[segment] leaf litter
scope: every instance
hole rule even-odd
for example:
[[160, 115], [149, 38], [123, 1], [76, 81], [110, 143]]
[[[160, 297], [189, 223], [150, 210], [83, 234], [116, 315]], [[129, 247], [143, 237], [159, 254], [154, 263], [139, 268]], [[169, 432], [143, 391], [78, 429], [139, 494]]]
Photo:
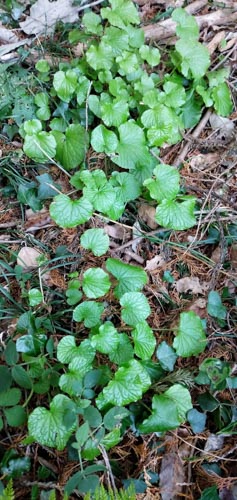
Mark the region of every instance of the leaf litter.
[[[198, 229], [172, 232], [165, 242], [155, 232], [158, 224], [154, 220], [154, 207], [144, 204], [137, 210], [141, 227], [134, 219], [133, 208], [121, 225], [105, 222], [95, 216], [92, 227], [104, 229], [114, 244], [120, 259], [125, 260], [126, 245], [129, 241], [134, 254], [142, 258], [149, 275], [149, 284], [145, 286], [152, 310], [151, 324], [157, 331], [157, 342], [161, 343], [159, 331], [169, 331], [161, 337], [171, 344], [170, 324], [176, 329], [178, 314], [193, 311], [205, 321], [209, 320], [208, 331], [210, 337], [209, 352], [191, 358], [179, 359], [178, 369], [193, 370], [194, 363], [198, 374], [198, 366], [205, 357], [234, 361], [235, 340], [230, 336], [236, 333], [233, 321], [226, 326], [227, 336], [220, 331], [221, 327], [214, 317], [208, 318], [206, 307], [208, 287], [216, 271], [215, 288], [222, 294], [232, 283], [232, 290], [236, 293], [236, 246], [231, 232], [229, 236], [231, 243], [227, 249], [223, 249], [222, 232], [220, 228], [227, 223], [236, 223], [236, 188], [233, 180], [235, 165], [230, 153], [231, 149], [235, 150], [235, 141], [223, 151], [222, 133], [233, 139], [235, 113], [231, 118], [213, 119], [213, 115], [200, 131], [201, 141], [194, 141], [191, 135], [182, 175], [191, 195], [197, 188], [200, 202], [200, 223]], [[150, 486], [146, 493], [136, 497], [145, 499], [149, 495], [166, 500], [178, 497], [199, 498], [201, 489], [218, 484], [220, 498], [230, 495], [234, 496], [236, 477], [231, 461], [236, 459], [236, 448], [232, 436], [227, 432], [226, 437], [209, 433], [208, 426], [204, 432], [194, 436], [188, 424], [184, 424], [176, 434], [168, 432], [169, 444], [158, 436], [144, 436], [140, 439], [128, 433], [122, 443], [114, 447], [113, 456], [118, 462], [126, 478], [128, 474], [136, 479], [144, 472], [154, 471], [160, 474], [159, 486]], [[45, 246], [53, 256], [57, 246], [67, 248], [65, 260], [72, 273], [76, 267], [74, 255], [80, 250], [81, 267], [85, 270], [91, 265], [96, 268], [99, 261], [80, 246], [81, 229], [51, 227], [47, 225], [48, 210], [42, 220], [38, 211], [35, 219], [30, 215], [26, 224], [19, 224], [14, 235], [24, 241], [24, 229], [34, 234], [35, 241], [19, 250], [19, 243], [10, 244], [9, 260], [12, 252], [18, 252], [17, 264], [28, 270], [39, 267], [38, 258], [45, 254]], [[51, 2], [38, 0], [31, 8], [30, 15], [19, 24], [28, 35], [54, 32], [56, 21], [73, 22], [78, 18], [78, 8], [67, 2]], [[232, 1], [226, 6], [231, 10], [219, 9], [211, 13], [206, 13], [206, 2], [191, 2], [188, 8], [199, 14], [198, 19], [200, 26], [209, 26], [209, 32], [202, 30], [203, 41], [211, 42], [215, 34], [211, 27], [228, 29], [236, 21], [236, 6]], [[174, 35], [174, 23], [169, 19], [145, 27], [146, 36], [165, 39]], [[145, 19], [149, 20], [149, 16], [164, 13], [164, 7], [173, 7], [174, 2], [155, 2], [152, 8], [143, 9]], [[168, 158], [170, 165], [180, 152], [180, 144], [162, 149], [161, 156]], [[2, 224], [16, 220], [16, 212], [8, 210], [5, 199], [0, 198], [3, 209]], [[54, 280], [47, 282], [51, 293], [55, 288], [62, 289], [60, 285], [64, 273], [59, 267]], [[224, 477], [217, 474], [206, 466], [218, 461], [225, 472]], [[68, 468], [67, 457], [50, 451], [52, 464], [61, 459]], [[219, 399], [231, 405], [233, 401], [228, 391], [224, 389]], [[214, 51], [224, 51], [222, 34], [218, 43], [213, 43]], [[220, 403], [219, 414], [215, 413], [215, 419], [223, 419], [223, 407]], [[227, 39], [225, 56], [234, 47]], [[213, 428], [213, 413], [208, 413], [208, 425]], [[207, 140], [217, 128], [218, 134], [213, 142]], [[13, 283], [12, 292], [17, 297], [19, 284]], [[49, 167], [55, 180], [59, 181], [53, 169]], [[145, 228], [145, 237], [137, 231]], [[11, 240], [13, 234], [11, 230], [6, 233]], [[201, 165], [197, 163], [197, 156], [201, 157]], [[144, 446], [142, 457], [139, 446]], [[209, 229], [214, 226], [218, 234]], [[155, 235], [148, 236], [152, 229]], [[137, 265], [131, 256], [130, 262]], [[197, 385], [194, 392], [200, 393]], [[6, 155], [6, 147], [4, 143], [3, 151]], [[38, 242], [40, 250], [34, 247]], [[105, 263], [101, 257], [101, 267]], [[210, 153], [209, 148], [217, 150]], [[188, 240], [189, 246], [184, 245]]]

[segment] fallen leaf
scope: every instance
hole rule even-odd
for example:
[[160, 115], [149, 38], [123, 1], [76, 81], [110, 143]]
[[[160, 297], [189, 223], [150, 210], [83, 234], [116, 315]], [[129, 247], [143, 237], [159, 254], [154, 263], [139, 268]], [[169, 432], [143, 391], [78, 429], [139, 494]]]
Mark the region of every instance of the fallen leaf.
[[145, 270], [150, 271], [152, 271], [158, 268], [158, 267], [162, 267], [165, 263], [165, 261], [162, 255], [157, 255], [151, 259], [146, 261], [146, 265]]
[[78, 14], [79, 6], [73, 6], [73, 0], [57, 0], [53, 1], [45, 0], [37, 0], [34, 5], [30, 8], [30, 15], [26, 17], [25, 21], [19, 23], [21, 28], [25, 33], [38, 35], [45, 34], [50, 34], [54, 32], [55, 26], [58, 21], [61, 21], [65, 23], [72, 23], [78, 20]]
[[226, 142], [231, 140], [233, 139], [235, 126], [233, 121], [228, 118], [217, 115], [213, 112], [210, 116], [209, 121], [211, 126], [213, 130], [218, 130], [217, 139], [221, 139], [221, 140]]
[[185, 475], [184, 470], [183, 463], [179, 456], [178, 452], [172, 452], [172, 451], [164, 454], [161, 462], [160, 479], [159, 483], [161, 495], [162, 500], [174, 500], [178, 494], [182, 492], [182, 485], [185, 481]]
[[141, 231], [141, 227], [138, 221], [136, 221], [133, 226], [132, 229], [133, 237], [132, 248], [133, 252], [137, 253], [137, 248], [140, 243], [142, 242], [143, 238]]
[[155, 220], [156, 208], [147, 204], [141, 204], [138, 210], [138, 214], [141, 220], [147, 224], [151, 229], [155, 229], [159, 226], [158, 225]]
[[202, 298], [200, 298], [196, 300], [188, 307], [188, 311], [192, 311], [196, 313], [201, 319], [203, 319], [207, 317], [207, 311], [206, 309], [207, 303], [206, 299]]
[[206, 154], [199, 154], [193, 157], [190, 161], [190, 165], [193, 171], [194, 170], [202, 170], [207, 169], [210, 167], [214, 168], [219, 162], [220, 161], [220, 157], [219, 153], [208, 153]]
[[215, 262], [217, 264], [221, 262], [221, 252], [222, 254], [220, 246], [217, 246], [214, 250], [211, 255], [211, 260]]
[[25, 246], [21, 249], [18, 254], [17, 259], [17, 264], [23, 267], [24, 269], [35, 268], [39, 267], [38, 259], [42, 256], [42, 253], [37, 250], [37, 249], [30, 247]]
[[8, 29], [1, 26], [0, 27], [0, 44], [3, 45], [1, 44], [13, 43], [18, 42], [18, 38], [13, 31]]
[[33, 233], [42, 228], [47, 227], [53, 223], [53, 222], [49, 215], [49, 211], [44, 208], [39, 211], [35, 213], [32, 209], [30, 209], [26, 210], [26, 222], [24, 226], [26, 232], [31, 232]]
[[206, 283], [202, 283], [201, 285], [198, 277], [185, 277], [178, 280], [174, 283], [174, 285], [178, 293], [186, 293], [189, 291], [194, 294], [202, 294], [207, 285]]
[[109, 224], [104, 226], [104, 230], [107, 235], [114, 239], [125, 241], [131, 239], [131, 230], [129, 230], [129, 229], [117, 224], [113, 224], [109, 225]]
[[234, 271], [235, 270], [237, 269], [237, 244], [235, 243], [233, 244], [232, 245], [230, 250], [230, 254], [231, 266]]

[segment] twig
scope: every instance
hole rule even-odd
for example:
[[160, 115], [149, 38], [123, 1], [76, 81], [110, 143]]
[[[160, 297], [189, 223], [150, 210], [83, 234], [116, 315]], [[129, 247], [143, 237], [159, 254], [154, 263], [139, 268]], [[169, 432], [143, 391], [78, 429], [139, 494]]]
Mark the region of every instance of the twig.
[[113, 474], [108, 456], [107, 457], [107, 453], [103, 445], [100, 444], [98, 447], [100, 450], [104, 460], [105, 464], [107, 468], [109, 481], [111, 484], [114, 491], [115, 493], [117, 490], [115, 483]]
[[173, 164], [178, 167], [184, 160], [187, 154], [190, 147], [190, 140], [198, 138], [202, 131], [205, 127], [209, 119], [211, 114], [211, 110], [207, 110], [203, 117], [193, 132], [187, 139], [188, 142], [186, 143], [181, 152], [176, 159]]
[[112, 250], [109, 251], [112, 253], [114, 253], [122, 250], [132, 245], [134, 242], [135, 241], [139, 239], [143, 236], [145, 238], [149, 236], [154, 236], [158, 233], [161, 233], [165, 231], [170, 231], [170, 229], [165, 230], [163, 229], [159, 229], [146, 233], [141, 230], [139, 230], [141, 234], [140, 235], [140, 236], [134, 238], [116, 248]]
[[86, 4], [82, 6], [78, 9], [76, 10], [79, 12], [91, 7], [95, 6], [103, 2], [105, 0], [95, 0], [97, 1], [87, 4]]

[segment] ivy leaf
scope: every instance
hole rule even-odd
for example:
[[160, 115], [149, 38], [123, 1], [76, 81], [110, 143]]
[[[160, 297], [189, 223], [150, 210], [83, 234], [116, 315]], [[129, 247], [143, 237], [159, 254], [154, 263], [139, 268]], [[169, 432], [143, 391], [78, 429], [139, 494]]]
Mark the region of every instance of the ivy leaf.
[[57, 143], [56, 154], [56, 160], [58, 160], [65, 169], [69, 170], [74, 168], [81, 164], [85, 158], [87, 148], [88, 144], [88, 135], [84, 128], [79, 124], [71, 124], [66, 130], [65, 135], [58, 131], [52, 131]]
[[196, 224], [196, 220], [194, 214], [195, 202], [196, 202], [195, 198], [191, 197], [181, 203], [174, 200], [163, 200], [156, 210], [156, 214], [155, 219], [158, 224], [163, 227], [172, 229], [177, 230], [183, 230], [192, 227]]
[[75, 415], [73, 424], [68, 427], [64, 425], [64, 418], [67, 413], [73, 411], [75, 407], [74, 403], [65, 395], [57, 394], [52, 400], [50, 404], [50, 411], [43, 407], [36, 408], [30, 415], [28, 419], [28, 424], [29, 434], [39, 443], [44, 446], [55, 447], [59, 450], [63, 450], [65, 447], [69, 438], [72, 434], [76, 427], [76, 412]]
[[107, 154], [113, 153], [116, 149], [118, 145], [118, 140], [116, 134], [108, 129], [102, 125], [100, 125], [93, 129], [91, 136], [91, 144], [93, 148], [96, 152], [104, 152]]
[[100, 321], [100, 317], [102, 313], [104, 308], [102, 304], [92, 301], [84, 301], [84, 302], [80, 304], [74, 309], [73, 314], [73, 320], [79, 322], [84, 322], [85, 327], [90, 328], [91, 328], [97, 325]]
[[56, 151], [56, 142], [52, 132], [41, 131], [31, 135], [26, 135], [24, 141], [23, 149], [26, 155], [30, 158], [38, 162], [44, 163], [49, 161], [50, 159], [55, 157]]
[[140, 183], [136, 180], [132, 174], [124, 172], [120, 172], [114, 171], [111, 178], [112, 185], [118, 188], [117, 191], [119, 198], [125, 203], [134, 199], [138, 198], [141, 192]]
[[118, 129], [120, 137], [119, 143], [116, 151], [118, 156], [112, 157], [112, 161], [123, 168], [131, 169], [135, 169], [138, 164], [142, 164], [150, 161], [150, 155], [147, 148], [145, 136], [143, 131], [138, 125], [131, 121], [120, 125]]
[[156, 66], [159, 64], [160, 60], [160, 53], [158, 49], [154, 47], [150, 47], [147, 45], [142, 45], [139, 50], [139, 52], [143, 60], [147, 61], [148, 64], [152, 67]]
[[106, 294], [109, 290], [111, 285], [108, 274], [105, 273], [102, 269], [98, 268], [89, 268], [84, 274], [82, 282], [82, 287], [85, 294], [88, 298], [97, 298], [102, 296]]
[[156, 355], [160, 363], [161, 367], [165, 370], [169, 371], [173, 371], [177, 356], [173, 348], [170, 346], [164, 341], [158, 346], [156, 353]]
[[66, 195], [62, 194], [57, 196], [56, 196], [50, 206], [50, 215], [55, 222], [61, 227], [66, 228], [71, 228], [83, 223], [87, 221], [91, 216], [93, 212], [93, 208], [91, 204], [87, 199], [83, 197], [77, 200], [72, 200]]
[[134, 343], [134, 350], [135, 354], [143, 360], [150, 359], [153, 355], [156, 344], [156, 340], [152, 330], [149, 326], [146, 321], [141, 321], [143, 322], [138, 323], [135, 328], [131, 333]]
[[113, 205], [115, 201], [116, 195], [111, 184], [107, 180], [105, 173], [101, 169], [97, 169], [92, 172], [86, 171], [81, 172], [80, 179], [81, 177], [82, 182], [86, 185], [83, 189], [83, 193], [86, 199], [88, 199], [93, 205], [95, 209], [103, 213], [107, 213], [107, 212]]
[[114, 58], [113, 52], [111, 47], [103, 42], [103, 39], [98, 46], [92, 44], [86, 52], [86, 59], [88, 63], [93, 69], [97, 71], [100, 70], [110, 70], [113, 64]]
[[206, 336], [202, 324], [201, 318], [192, 311], [180, 313], [180, 319], [178, 329], [175, 333], [176, 336], [173, 342], [173, 346], [178, 356], [187, 357], [195, 355], [195, 356], [204, 351], [207, 344]]
[[117, 298], [121, 298], [124, 293], [132, 291], [136, 292], [142, 289], [142, 288], [147, 282], [147, 275], [144, 270], [139, 267], [124, 263], [117, 259], [109, 258], [106, 262], [106, 269], [118, 280], [118, 284], [114, 290], [114, 294]]
[[191, 397], [189, 392], [186, 388], [179, 384], [175, 384], [162, 394], [160, 395], [155, 395], [152, 400], [152, 415], [145, 420], [139, 427], [140, 432], [145, 433], [160, 432], [164, 432], [168, 430], [177, 428], [180, 424], [184, 422], [186, 417], [186, 413], [192, 408]]
[[84, 14], [82, 18], [82, 23], [85, 27], [87, 32], [95, 34], [99, 36], [103, 35], [102, 34], [103, 29], [101, 23], [101, 17], [93, 12], [92, 11]]
[[195, 18], [187, 13], [184, 9], [180, 8], [178, 8], [173, 11], [172, 15], [172, 19], [178, 24], [176, 28], [176, 35], [189, 43], [192, 40], [197, 40], [199, 36], [199, 28]]
[[81, 237], [80, 240], [81, 245], [83, 248], [90, 249], [95, 256], [100, 256], [106, 253], [109, 247], [109, 238], [107, 234], [106, 235], [103, 229], [96, 228], [94, 229], [89, 229], [84, 232]]
[[160, 202], [164, 199], [171, 200], [175, 198], [179, 191], [180, 187], [179, 180], [180, 182], [180, 176], [177, 168], [163, 164], [159, 164], [154, 170], [154, 175], [156, 179], [148, 179], [143, 183], [148, 189], [152, 198]]
[[199, 42], [193, 41], [192, 40], [187, 43], [187, 39], [181, 39], [177, 41], [175, 46], [176, 50], [181, 57], [181, 69], [182, 73], [186, 78], [190, 78], [190, 71], [193, 79], [198, 79], [204, 76], [210, 64], [210, 56], [207, 48]]
[[65, 72], [63, 71], [59, 71], [54, 74], [53, 85], [54, 88], [59, 98], [63, 101], [69, 103], [76, 89], [78, 81], [77, 82], [78, 77], [76, 71], [72, 69], [70, 69]]
[[217, 113], [222, 116], [229, 116], [232, 111], [233, 107], [232, 103], [231, 98], [230, 92], [227, 84], [225, 82], [220, 84], [212, 90], [212, 94], [211, 94], [214, 101], [214, 107]]
[[35, 95], [34, 101], [35, 103], [39, 108], [36, 112], [36, 116], [40, 119], [38, 120], [47, 120], [50, 118], [51, 112], [50, 114], [50, 109], [48, 104], [49, 102], [49, 98], [47, 94], [42, 92], [39, 93]]
[[[111, 102], [102, 102], [101, 105], [101, 117], [107, 127], [114, 127], [118, 128], [122, 123], [126, 122], [127, 118], [129, 115], [128, 107], [128, 103], [122, 99], [120, 98], [116, 98], [118, 99], [115, 99]], [[115, 151], [116, 148], [112, 150]]]
[[140, 322], [144, 320], [149, 316], [150, 312], [150, 307], [147, 299], [142, 293], [138, 292], [127, 292], [120, 298], [120, 303], [123, 308], [121, 313], [123, 321], [127, 324], [133, 326]]
[[91, 344], [95, 349], [104, 354], [108, 354], [111, 352], [116, 351], [117, 347], [119, 343], [119, 338], [120, 336], [116, 329], [111, 322], [108, 321], [99, 327], [99, 333], [91, 337]]
[[146, 392], [150, 386], [151, 382], [150, 377], [139, 361], [132, 359], [125, 365], [119, 368], [115, 374], [114, 379], [109, 382], [108, 386], [105, 387], [97, 399], [97, 405], [99, 409], [101, 409], [108, 404], [116, 406], [123, 406], [136, 401], [142, 397], [143, 392]]
[[103, 19], [107, 19], [111, 25], [121, 28], [123, 28], [127, 25], [132, 24], [140, 24], [140, 19], [137, 10], [135, 6], [131, 1], [127, 0], [110, 0], [111, 8], [107, 7], [101, 9], [101, 15]]
[[205, 429], [205, 427], [207, 416], [205, 413], [202, 413], [197, 410], [193, 408], [193, 409], [190, 410], [187, 415], [187, 419], [191, 426], [192, 430], [195, 434], [199, 434], [203, 432]]

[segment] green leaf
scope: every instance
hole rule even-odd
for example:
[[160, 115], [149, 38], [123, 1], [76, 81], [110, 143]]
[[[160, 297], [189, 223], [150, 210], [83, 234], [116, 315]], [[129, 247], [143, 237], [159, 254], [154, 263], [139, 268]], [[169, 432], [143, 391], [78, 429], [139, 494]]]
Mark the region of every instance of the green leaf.
[[77, 200], [72, 200], [66, 195], [62, 194], [55, 197], [54, 201], [50, 204], [50, 215], [55, 222], [61, 227], [66, 228], [71, 228], [83, 223], [87, 221], [91, 216], [93, 212], [93, 208], [91, 204], [88, 200], [83, 197]]
[[89, 229], [85, 231], [82, 235], [80, 239], [80, 243], [83, 248], [90, 249], [95, 256], [100, 256], [106, 253], [109, 247], [109, 238], [107, 234], [106, 235], [103, 229], [96, 228], [94, 229]]
[[117, 188], [117, 192], [120, 199], [125, 203], [134, 199], [138, 198], [141, 192], [140, 184], [131, 173], [121, 172], [114, 171], [112, 174], [111, 181], [113, 185]]
[[156, 340], [152, 330], [146, 322], [147, 321], [143, 321], [135, 325], [136, 327], [131, 333], [134, 343], [134, 351], [137, 356], [144, 360], [146, 359], [150, 359], [153, 355], [156, 344]]
[[156, 355], [160, 363], [161, 367], [165, 370], [169, 371], [173, 371], [177, 356], [173, 348], [168, 345], [165, 341], [164, 341], [160, 343], [156, 352]]
[[21, 398], [21, 393], [20, 389], [16, 388], [11, 388], [3, 392], [0, 392], [0, 408], [1, 406], [3, 407], [14, 406], [18, 404]]
[[87, 149], [88, 143], [88, 135], [85, 129], [79, 124], [71, 124], [66, 130], [65, 135], [58, 131], [52, 131], [57, 143], [56, 150], [56, 158], [62, 165], [65, 169], [69, 170], [74, 168], [80, 165], [84, 161]]
[[90, 430], [88, 422], [87, 421], [79, 427], [76, 432], [76, 437], [77, 443], [80, 448], [84, 445], [87, 440], [89, 436], [89, 432]]
[[116, 195], [111, 184], [107, 180], [105, 173], [101, 169], [97, 169], [92, 172], [86, 171], [81, 171], [81, 179], [86, 186], [83, 189], [83, 193], [86, 199], [90, 201], [93, 205], [95, 209], [103, 213], [107, 213], [107, 212], [113, 205], [115, 201]]
[[74, 357], [78, 355], [78, 347], [76, 346], [75, 337], [70, 335], [65, 335], [59, 342], [57, 348], [57, 359], [62, 363], [70, 363], [70, 362], [73, 358]]
[[121, 315], [123, 320], [126, 324], [134, 326], [138, 323], [144, 320], [149, 316], [150, 312], [150, 307], [147, 299], [142, 293], [138, 292], [128, 292], [123, 295], [120, 300], [120, 303], [123, 309]]
[[103, 19], [107, 19], [111, 25], [121, 28], [125, 27], [129, 24], [140, 24], [140, 20], [137, 9], [133, 3], [129, 0], [110, 0], [111, 8], [107, 7], [101, 9], [101, 15]]
[[102, 304], [92, 301], [84, 301], [84, 302], [80, 304], [74, 309], [73, 314], [73, 320], [79, 322], [83, 321], [86, 328], [91, 328], [97, 325], [100, 321], [100, 317], [102, 313], [104, 308]]
[[110, 321], [108, 321], [99, 327], [99, 333], [91, 337], [91, 344], [95, 349], [104, 354], [108, 354], [111, 352], [117, 351], [116, 350], [118, 346], [120, 336], [116, 329]]
[[195, 355], [195, 356], [204, 351], [207, 344], [206, 336], [202, 324], [201, 318], [192, 311], [180, 313], [180, 319], [178, 329], [175, 333], [176, 337], [173, 342], [173, 346], [178, 356], [187, 357]]
[[99, 36], [102, 34], [103, 29], [101, 23], [101, 17], [93, 12], [92, 11], [84, 14], [82, 18], [82, 23], [85, 27], [87, 32], [95, 34]]
[[156, 179], [148, 179], [143, 183], [148, 189], [152, 198], [160, 202], [164, 199], [171, 200], [175, 198], [179, 191], [180, 187], [179, 180], [180, 182], [180, 176], [177, 168], [163, 164], [159, 164], [154, 170], [154, 175]]
[[182, 73], [186, 78], [190, 78], [190, 72], [194, 79], [198, 79], [204, 76], [210, 64], [210, 56], [208, 50], [205, 46], [198, 42], [192, 40], [187, 43], [187, 39], [181, 39], [177, 41], [175, 46], [176, 50], [181, 57], [181, 69]]
[[70, 69], [65, 72], [63, 71], [59, 71], [54, 74], [53, 85], [54, 88], [59, 98], [63, 101], [69, 103], [76, 89], [77, 85], [77, 81], [78, 77], [76, 71], [72, 69]]
[[109, 290], [111, 285], [108, 274], [105, 273], [102, 269], [98, 268], [89, 268], [84, 274], [82, 282], [82, 287], [85, 294], [88, 298], [97, 298], [105, 295]]
[[7, 366], [1, 365], [0, 366], [0, 393], [7, 391], [11, 386], [12, 380], [11, 372], [9, 368]]
[[[7, 343], [4, 353], [4, 356], [5, 360], [8, 365], [14, 365], [18, 362], [19, 356], [16, 349], [16, 345], [14, 341], [10, 339]], [[0, 372], [0, 374], [0, 392], [1, 390], [1, 383], [2, 377]], [[11, 383], [9, 386], [10, 387]]]
[[110, 432], [106, 434], [102, 441], [102, 445], [104, 446], [106, 450], [108, 450], [117, 445], [121, 440], [121, 435], [120, 430], [119, 428], [115, 428]]
[[35, 103], [39, 108], [36, 112], [36, 116], [40, 119], [38, 120], [47, 120], [50, 118], [51, 112], [50, 114], [49, 102], [49, 98], [47, 94], [42, 92], [39, 93], [35, 95], [34, 101]]
[[91, 405], [84, 409], [83, 414], [84, 419], [88, 422], [89, 426], [93, 428], [96, 428], [100, 426], [102, 422], [102, 418], [101, 414], [98, 410], [98, 409]]
[[119, 341], [117, 345], [116, 350], [109, 352], [109, 357], [110, 361], [120, 366], [127, 363], [128, 362], [133, 358], [134, 354], [133, 348], [128, 337], [125, 333], [120, 333], [119, 336]]
[[202, 413], [197, 410], [193, 408], [193, 409], [190, 410], [187, 415], [187, 419], [191, 426], [192, 430], [195, 434], [199, 434], [203, 432], [205, 430], [206, 418], [207, 418], [206, 414]]
[[56, 151], [56, 141], [51, 132], [40, 131], [38, 133], [30, 135], [26, 135], [24, 141], [23, 149], [26, 155], [32, 159], [38, 162], [44, 163], [49, 161], [50, 159], [55, 157]]
[[118, 140], [116, 134], [108, 129], [102, 125], [100, 125], [93, 129], [91, 137], [91, 144], [93, 148], [96, 152], [104, 152], [108, 154], [113, 153], [116, 149], [118, 144]]
[[110, 70], [113, 64], [114, 58], [113, 51], [111, 47], [103, 42], [103, 39], [98, 46], [92, 44], [86, 52], [86, 59], [88, 63], [93, 69], [97, 71], [100, 70]]
[[225, 82], [220, 84], [212, 90], [212, 94], [211, 94], [214, 101], [214, 107], [217, 113], [222, 116], [227, 116], [231, 114], [233, 107], [231, 96], [228, 85]]
[[77, 102], [80, 105], [86, 100], [91, 84], [90, 80], [84, 76], [80, 76], [78, 80], [78, 85], [76, 90]]
[[105, 428], [109, 430], [113, 430], [115, 427], [119, 427], [123, 419], [129, 416], [130, 412], [126, 408], [122, 407], [119, 407], [115, 406], [116, 407], [111, 408], [105, 415], [103, 420]]
[[160, 395], [155, 395], [152, 400], [152, 415], [145, 420], [139, 427], [140, 432], [144, 433], [159, 432], [164, 432], [168, 430], [177, 428], [180, 424], [184, 422], [186, 418], [186, 413], [192, 408], [191, 397], [189, 392], [186, 388], [179, 384], [175, 384], [162, 394]]
[[150, 47], [147, 45], [142, 45], [139, 50], [139, 54], [140, 54], [143, 60], [147, 61], [148, 64], [152, 67], [153, 67], [158, 65], [160, 61], [160, 53], [158, 49], [154, 47]]
[[178, 202], [174, 200], [163, 200], [156, 210], [156, 214], [155, 219], [158, 224], [163, 227], [178, 230], [183, 230], [192, 227], [196, 224], [196, 220], [194, 214], [195, 202], [196, 202], [195, 198], [191, 197], [189, 199], [181, 202]]
[[21, 405], [17, 405], [12, 408], [5, 409], [4, 412], [7, 422], [9, 426], [17, 427], [23, 425], [27, 420], [27, 416], [26, 411]]
[[32, 381], [29, 375], [25, 369], [22, 366], [18, 365], [17, 365], [12, 368], [12, 376], [15, 381], [19, 386], [24, 388], [27, 389], [31, 389], [32, 387]]
[[142, 397], [143, 392], [146, 392], [150, 386], [151, 382], [148, 374], [139, 361], [133, 359], [123, 366], [119, 368], [115, 374], [114, 378], [103, 390], [97, 399], [97, 407], [100, 409], [109, 404], [117, 406], [122, 406], [138, 400]]
[[50, 411], [43, 407], [36, 408], [30, 415], [28, 419], [28, 424], [29, 434], [39, 443], [44, 446], [54, 447], [60, 450], [64, 449], [70, 436], [71, 436], [76, 426], [76, 413], [75, 415], [73, 424], [69, 427], [65, 426], [64, 421], [65, 416], [73, 411], [75, 405], [67, 396], [59, 394], [52, 399], [50, 406]]
[[41, 131], [42, 131], [42, 125], [40, 121], [41, 120], [33, 119], [31, 120], [27, 120], [29, 121], [24, 122], [24, 132], [28, 135], [32, 135], [36, 134]]
[[[128, 107], [128, 103], [122, 99], [118, 97], [119, 98], [115, 99], [111, 102], [102, 102], [101, 105], [101, 117], [106, 126], [110, 127], [114, 127], [118, 128], [122, 123], [126, 122], [127, 118], [129, 115]], [[115, 147], [112, 152], [115, 151]], [[117, 143], [116, 146], [117, 148]]]
[[166, 97], [165, 98], [165, 102], [166, 106], [169, 106], [175, 109], [176, 109], [182, 106], [186, 101], [186, 95], [185, 90], [183, 86], [178, 84], [171, 81], [167, 81], [164, 85], [163, 88], [165, 92]]
[[128, 75], [133, 74], [139, 71], [139, 60], [137, 56], [134, 52], [127, 51], [123, 51], [122, 54], [116, 57], [116, 63], [118, 63], [120, 69], [119, 72], [121, 75], [125, 75], [130, 76]]
[[149, 154], [144, 133], [142, 129], [136, 124], [130, 121], [121, 125], [120, 125], [118, 129], [120, 138], [118, 146], [116, 151], [117, 155], [112, 157], [112, 161], [123, 168], [131, 169], [135, 169], [137, 165], [149, 162], [150, 158], [150, 154]]
[[43, 200], [54, 197], [56, 193], [55, 194], [55, 190], [53, 187], [54, 185], [57, 189], [61, 187], [54, 183], [54, 182], [51, 176], [47, 173], [38, 176], [34, 176], [39, 184], [38, 191], [38, 199]]
[[220, 498], [218, 494], [217, 487], [215, 484], [214, 486], [208, 487], [210, 488], [205, 488], [202, 492], [201, 497], [197, 500], [220, 500]]
[[139, 267], [124, 263], [117, 259], [109, 258], [106, 262], [106, 267], [107, 271], [111, 273], [118, 281], [118, 285], [114, 288], [114, 293], [117, 298], [121, 298], [125, 292], [135, 291], [136, 292], [142, 289], [147, 282], [147, 275], [144, 270]]
[[222, 320], [226, 319], [227, 311], [226, 307], [222, 304], [222, 301], [220, 296], [219, 293], [215, 291], [211, 291], [210, 293], [209, 291], [208, 297], [207, 310], [209, 315], [220, 320]]
[[28, 293], [30, 307], [31, 306], [33, 307], [39, 305], [43, 300], [43, 296], [40, 290], [36, 288], [32, 288]]
[[[112, 49], [115, 56], [120, 54], [125, 50], [127, 49], [129, 40], [128, 34], [123, 30], [112, 26], [105, 28], [103, 39], [104, 43], [109, 45]], [[124, 81], [124, 88], [126, 88], [126, 85]], [[111, 91], [112, 95], [117, 95], [119, 94], [114, 94]], [[115, 80], [111, 80], [111, 82], [113, 81]]]
[[178, 8], [173, 11], [172, 15], [172, 19], [177, 23], [176, 32], [177, 36], [181, 38], [187, 42], [188, 43], [193, 40], [197, 40], [199, 37], [199, 28], [197, 23], [195, 17], [188, 14], [185, 10], [181, 8]]
[[36, 63], [35, 67], [37, 70], [38, 71], [42, 73], [48, 73], [50, 70], [50, 66], [47, 60], [42, 59], [40, 60]]

